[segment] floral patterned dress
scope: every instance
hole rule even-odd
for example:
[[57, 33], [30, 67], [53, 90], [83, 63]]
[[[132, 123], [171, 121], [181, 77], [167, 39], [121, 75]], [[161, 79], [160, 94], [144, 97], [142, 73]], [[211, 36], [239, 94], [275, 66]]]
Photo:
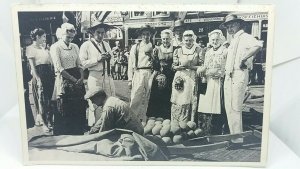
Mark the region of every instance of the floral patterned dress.
[[[221, 114], [221, 102], [220, 95], [222, 83], [222, 78], [224, 77], [225, 69], [225, 63], [226, 59], [227, 51], [225, 47], [221, 47], [216, 50], [215, 51], [212, 47], [206, 54], [205, 59], [204, 66], [206, 70], [207, 85], [207, 89], [205, 95], [200, 95], [200, 99], [198, 107], [198, 112], [217, 114]], [[209, 73], [209, 72], [213, 72], [214, 73]]]

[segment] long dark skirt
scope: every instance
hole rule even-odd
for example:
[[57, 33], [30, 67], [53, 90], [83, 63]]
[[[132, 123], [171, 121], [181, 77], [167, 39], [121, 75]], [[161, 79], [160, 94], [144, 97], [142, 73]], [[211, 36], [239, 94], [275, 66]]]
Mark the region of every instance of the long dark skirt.
[[217, 135], [226, 134], [229, 132], [227, 119], [225, 107], [224, 102], [224, 91], [223, 84], [222, 84], [220, 93], [221, 97], [221, 114], [215, 114], [203, 113], [199, 112], [198, 115], [198, 128], [199, 126], [202, 130], [203, 129], [205, 135]]
[[41, 88], [39, 87], [35, 78], [32, 79], [32, 91], [34, 98], [35, 105], [37, 113], [42, 115], [43, 120], [46, 125], [50, 125], [52, 122], [52, 118], [53, 116], [51, 108], [51, 100], [53, 92], [55, 80], [55, 77], [54, 72], [51, 65], [49, 64], [43, 64], [35, 66], [35, 68], [37, 73], [40, 78], [41, 82]]
[[[63, 78], [63, 86], [65, 93], [58, 98], [57, 101], [57, 106], [58, 110], [56, 114], [55, 112], [54, 119], [54, 126], [53, 131], [54, 135], [80, 135], [84, 134], [85, 124], [86, 120], [86, 116], [87, 101], [84, 99], [85, 91], [84, 85], [78, 86], [73, 83], [67, 79]], [[78, 68], [73, 68], [71, 69], [67, 69], [66, 71], [77, 79], [80, 78], [80, 73]]]
[[147, 116], [150, 117], [160, 117], [166, 119], [171, 119], [171, 103], [170, 101], [172, 89], [172, 82], [174, 77], [174, 73], [170, 71], [166, 73], [165, 73], [167, 81], [166, 83], [166, 87], [162, 89], [159, 89], [158, 84], [158, 83], [155, 79], [153, 82], [150, 96], [149, 103], [147, 111]]

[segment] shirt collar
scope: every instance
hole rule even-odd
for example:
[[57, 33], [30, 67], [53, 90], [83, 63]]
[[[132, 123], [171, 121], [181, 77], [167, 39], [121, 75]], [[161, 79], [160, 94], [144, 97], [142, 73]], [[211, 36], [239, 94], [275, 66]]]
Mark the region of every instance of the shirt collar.
[[71, 42], [68, 47], [62, 39], [60, 40], [59, 41], [58, 45], [62, 47], [63, 49], [67, 50], [71, 50], [72, 48]]
[[151, 42], [146, 43], [143, 41], [141, 41], [140, 44], [145, 46], [150, 44], [152, 46]]
[[235, 38], [239, 36], [243, 33], [244, 33], [244, 30], [242, 29], [240, 30], [235, 34], [232, 36]]
[[102, 42], [104, 41], [98, 42], [95, 38], [91, 38], [91, 40], [93, 40], [96, 44], [101, 45], [102, 45]]

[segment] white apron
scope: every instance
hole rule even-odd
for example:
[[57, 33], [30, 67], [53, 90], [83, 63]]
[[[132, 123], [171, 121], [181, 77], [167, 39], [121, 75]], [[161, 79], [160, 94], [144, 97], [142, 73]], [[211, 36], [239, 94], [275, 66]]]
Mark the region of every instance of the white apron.
[[198, 108], [198, 112], [205, 113], [217, 114], [221, 114], [221, 82], [220, 78], [216, 79], [209, 78], [207, 84], [207, 89], [205, 95], [201, 94], [200, 93]]

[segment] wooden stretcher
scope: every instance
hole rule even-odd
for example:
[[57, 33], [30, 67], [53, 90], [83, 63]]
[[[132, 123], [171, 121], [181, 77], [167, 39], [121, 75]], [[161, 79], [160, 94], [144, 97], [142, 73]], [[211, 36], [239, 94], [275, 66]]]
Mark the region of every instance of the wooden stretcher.
[[237, 134], [219, 135], [207, 136], [195, 138], [187, 140], [180, 144], [173, 145], [167, 146], [167, 147], [169, 151], [170, 155], [181, 155], [197, 153], [201, 152], [210, 151], [223, 148], [228, 147], [229, 144], [231, 139], [241, 138], [242, 137], [246, 137], [252, 135], [256, 137], [261, 138], [262, 135], [260, 131], [256, 130], [251, 130], [241, 133]]

